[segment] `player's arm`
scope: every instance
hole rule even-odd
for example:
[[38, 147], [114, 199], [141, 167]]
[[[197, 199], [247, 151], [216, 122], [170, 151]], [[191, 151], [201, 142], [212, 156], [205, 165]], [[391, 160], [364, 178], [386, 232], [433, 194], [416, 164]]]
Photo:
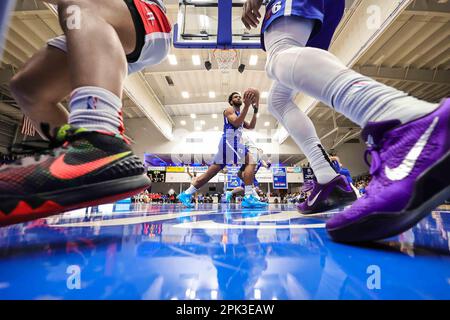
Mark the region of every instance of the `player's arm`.
[[266, 162], [265, 160], [261, 160], [262, 166], [268, 169], [271, 167], [271, 162], [269, 161]]
[[257, 114], [259, 109], [259, 105], [260, 95], [258, 90], [254, 89], [250, 89], [254, 94], [254, 100], [252, 104], [253, 110], [254, 111], [252, 119], [250, 123], [249, 124], [246, 120], [244, 123], [244, 128], [247, 129], [254, 129], [256, 125], [257, 119]]
[[257, 28], [261, 15], [259, 12], [259, 10], [263, 2], [263, 0], [247, 0], [244, 5], [243, 10], [242, 17], [241, 19], [245, 27], [250, 30], [252, 28]]
[[190, 177], [192, 180], [193, 176], [192, 173], [190, 171], [189, 167], [187, 167], [187, 173]]
[[[243, 172], [245, 171], [241, 170], [243, 171], [239, 170], [237, 174], [238, 178], [241, 178], [239, 179], [244, 180], [243, 176]], [[244, 168], [245, 170], [245, 167]]]
[[330, 160], [332, 161], [336, 161], [338, 165], [342, 167], [342, 165], [338, 156], [330, 156]]

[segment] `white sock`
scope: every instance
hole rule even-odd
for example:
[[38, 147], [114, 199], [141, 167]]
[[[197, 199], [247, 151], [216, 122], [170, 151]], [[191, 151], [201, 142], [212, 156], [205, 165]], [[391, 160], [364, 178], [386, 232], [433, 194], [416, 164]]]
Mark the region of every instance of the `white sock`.
[[97, 131], [104, 131], [116, 134], [123, 134], [124, 130], [123, 121], [121, 112], [122, 104], [121, 100], [111, 92], [105, 89], [98, 87], [80, 87], [72, 92], [69, 105], [70, 109], [69, 124], [90, 130]]
[[251, 196], [253, 192], [253, 186], [251, 185], [246, 185], [245, 188], [245, 196]]
[[314, 125], [310, 119], [293, 101], [294, 91], [278, 82], [274, 82], [268, 98], [268, 107], [270, 112], [286, 129], [290, 135], [305, 155], [309, 161], [316, 177], [319, 183], [324, 184], [328, 183], [338, 175], [332, 166], [328, 155], [322, 146], [320, 140], [317, 135]]
[[191, 195], [198, 191], [197, 187], [196, 189], [192, 184], [184, 193], [189, 194], [187, 195]]
[[256, 190], [256, 188], [253, 188], [252, 191], [252, 195], [258, 200], [260, 200], [260, 198]]

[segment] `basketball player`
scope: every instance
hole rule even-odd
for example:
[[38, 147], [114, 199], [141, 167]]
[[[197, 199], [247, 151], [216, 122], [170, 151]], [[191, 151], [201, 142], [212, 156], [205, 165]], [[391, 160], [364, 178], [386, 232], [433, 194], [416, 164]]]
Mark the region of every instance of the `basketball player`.
[[352, 180], [351, 174], [348, 168], [344, 167], [341, 162], [339, 157], [335, 155], [330, 155], [330, 159], [334, 168], [336, 172], [346, 177], [347, 181], [352, 188], [358, 198], [360, 197], [359, 192], [356, 188], [353, 183], [353, 178]]
[[[191, 202], [191, 198], [194, 193], [209, 181], [228, 164], [233, 164], [244, 163], [248, 166], [244, 169], [245, 195], [242, 206], [246, 208], [254, 208], [266, 206], [266, 204], [258, 201], [252, 194], [252, 185], [256, 164], [243, 143], [242, 138], [243, 129], [254, 129], [256, 125], [259, 102], [259, 92], [255, 89], [248, 89], [244, 94], [242, 103], [241, 93], [233, 92], [228, 99], [229, 107], [223, 111], [224, 121], [223, 134], [218, 147], [219, 151], [214, 158], [213, 163], [204, 174], [195, 179], [187, 190], [179, 195], [178, 198], [186, 207], [191, 207], [195, 206]], [[254, 111], [252, 119], [250, 123], [244, 120], [252, 104]], [[240, 108], [244, 102], [244, 107], [242, 113]]]
[[[258, 148], [257, 151], [257, 163], [254, 174], [252, 194], [258, 201], [260, 200], [259, 193], [259, 182], [256, 178], [256, 174], [262, 166], [268, 169], [272, 166], [271, 165], [270, 161], [266, 161], [262, 159], [263, 150]], [[237, 174], [241, 181], [241, 185], [226, 193], [226, 201], [227, 203], [231, 202], [232, 196], [243, 193], [245, 189], [245, 185], [243, 175], [247, 164], [243, 164]]]
[[[124, 129], [121, 112], [122, 104], [121, 100], [124, 81], [127, 75], [159, 62], [165, 58], [170, 48], [171, 28], [161, 1], [119, 0], [48, 0], [49, 3], [57, 5], [60, 24], [65, 35], [51, 40], [46, 47], [34, 55], [12, 79], [10, 85], [14, 97], [23, 111], [50, 141], [48, 149], [39, 151], [36, 156], [23, 159], [20, 163], [0, 170], [0, 225], [25, 221], [74, 208], [114, 201], [134, 194], [146, 189], [150, 184], [142, 163], [133, 153], [123, 135]], [[66, 112], [58, 103], [70, 94], [70, 114]]]
[[[368, 152], [372, 155], [371, 173], [373, 177], [365, 196], [359, 199], [349, 208], [327, 221], [327, 230], [333, 239], [348, 242], [377, 240], [398, 234], [412, 227], [438, 205], [450, 196], [450, 99], [446, 99], [439, 105], [419, 100], [349, 69], [327, 50], [336, 27], [342, 16], [345, 0], [271, 0], [267, 5], [262, 28], [263, 43], [268, 53], [266, 69], [268, 76], [275, 81], [269, 97], [269, 108], [294, 138], [310, 161], [319, 183], [310, 196], [311, 203], [326, 201], [332, 191], [342, 188], [347, 192], [354, 194], [343, 177], [336, 178], [334, 171], [321, 154], [320, 145], [311, 122], [292, 101], [295, 92], [303, 92], [330, 106], [364, 128], [363, 136], [369, 146]], [[262, 0], [248, 0], [245, 4], [242, 19], [247, 28], [256, 27], [260, 18], [259, 11]]]

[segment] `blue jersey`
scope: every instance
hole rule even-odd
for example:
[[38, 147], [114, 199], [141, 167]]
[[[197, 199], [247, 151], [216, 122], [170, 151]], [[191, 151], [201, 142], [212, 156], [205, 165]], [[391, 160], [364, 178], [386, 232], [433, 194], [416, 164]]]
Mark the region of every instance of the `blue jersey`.
[[338, 161], [334, 160], [332, 160], [331, 162], [333, 169], [337, 172], [335, 173], [339, 173], [341, 169], [341, 168]]
[[[243, 123], [237, 128], [236, 128], [229, 122], [228, 118], [224, 115], [224, 119], [223, 134], [224, 137], [233, 138], [238, 137], [239, 139], [242, 137], [243, 127], [244, 123]], [[240, 117], [240, 111], [235, 110], [235, 112], [236, 116]]]
[[342, 18], [345, 7], [345, 0], [271, 0], [266, 6], [266, 12], [261, 31], [262, 46], [264, 49], [264, 33], [273, 21], [281, 17], [288, 16], [295, 16], [315, 20], [315, 26], [308, 42], [306, 46], [328, 50], [334, 33]]
[[353, 183], [353, 182], [350, 171], [346, 168], [340, 166], [338, 162], [335, 160], [333, 160], [332, 163], [334, 169], [337, 173], [342, 175], [345, 176], [348, 182], [349, 183]]
[[260, 160], [258, 160], [257, 165], [255, 169], [255, 174], [258, 172], [262, 165], [262, 161]]
[[[242, 142], [243, 127], [243, 123], [237, 128], [232, 125], [224, 114], [224, 119], [223, 134], [221, 139], [219, 143], [218, 152], [214, 158], [213, 163], [221, 165], [223, 167], [227, 164], [235, 164], [244, 163], [246, 154], [248, 153], [248, 149]], [[239, 111], [235, 110], [236, 117], [240, 115]]]

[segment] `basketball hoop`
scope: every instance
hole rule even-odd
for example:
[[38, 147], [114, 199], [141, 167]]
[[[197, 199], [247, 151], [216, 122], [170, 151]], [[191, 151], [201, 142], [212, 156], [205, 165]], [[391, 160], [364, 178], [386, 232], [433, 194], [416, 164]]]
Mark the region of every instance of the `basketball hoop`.
[[213, 55], [216, 61], [217, 61], [218, 67], [221, 72], [226, 73], [230, 71], [237, 57], [237, 50], [233, 49], [214, 49], [213, 51]]

